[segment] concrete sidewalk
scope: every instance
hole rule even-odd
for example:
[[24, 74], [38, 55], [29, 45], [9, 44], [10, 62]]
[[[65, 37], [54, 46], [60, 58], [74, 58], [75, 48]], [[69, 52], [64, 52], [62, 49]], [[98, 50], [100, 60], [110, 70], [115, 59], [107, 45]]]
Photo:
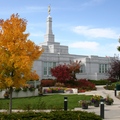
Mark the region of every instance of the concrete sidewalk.
[[[113, 105], [103, 105], [105, 106], [104, 109], [104, 120], [120, 120], [120, 100], [119, 99], [115, 97], [115, 94], [113, 90], [106, 90], [105, 91], [104, 86], [95, 86], [97, 87], [97, 91], [93, 91], [82, 93], [79, 94], [94, 95], [100, 95], [104, 97], [104, 98], [108, 95], [114, 99], [114, 101]], [[75, 108], [75, 110], [81, 110], [84, 111], [82, 110], [89, 112], [94, 112], [99, 115], [100, 115], [100, 107], [89, 106], [88, 109]]]

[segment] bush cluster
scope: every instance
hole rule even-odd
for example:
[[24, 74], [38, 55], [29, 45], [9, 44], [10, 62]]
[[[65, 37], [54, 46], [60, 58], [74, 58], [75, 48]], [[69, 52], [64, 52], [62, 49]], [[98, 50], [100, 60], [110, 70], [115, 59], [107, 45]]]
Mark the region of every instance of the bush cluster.
[[95, 90], [96, 88], [94, 83], [92, 83], [85, 79], [80, 79], [77, 81], [78, 87], [79, 88], [81, 88], [85, 90]]
[[106, 85], [108, 82], [108, 80], [87, 80], [90, 82], [96, 85]]
[[118, 80], [114, 78], [108, 78], [108, 80], [107, 78], [108, 82], [113, 83], [117, 82]]
[[56, 81], [57, 80], [49, 79], [42, 79], [41, 82], [42, 87], [50, 87], [55, 85]]
[[69, 82], [71, 81], [67, 82], [68, 83], [64, 85], [67, 87], [78, 88], [79, 91], [86, 90], [86, 91], [91, 90], [95, 90], [96, 89], [95, 84], [85, 79], [79, 79], [75, 81], [73, 81]]
[[18, 113], [14, 113], [7, 115], [9, 114], [4, 113], [0, 113], [0, 116], [1, 120], [102, 120], [99, 115], [97, 115], [94, 113], [90, 113], [83, 111], [51, 111], [50, 113], [42, 112], [30, 112]]
[[48, 79], [43, 79], [45, 80], [41, 80], [41, 83], [42, 87], [47, 87], [58, 86], [62, 86], [70, 88], [78, 88], [78, 90], [82, 91], [83, 90], [87, 90], [85, 91], [90, 90], [95, 90], [96, 89], [95, 84], [85, 79], [71, 80], [64, 82], [66, 83], [61, 83], [61, 84], [56, 82], [56, 80]]
[[107, 78], [109, 79], [96, 80], [87, 80], [95, 84], [96, 85], [104, 85], [108, 84], [109, 86], [109, 84], [117, 82], [117, 79], [111, 78]]
[[110, 84], [112, 85], [108, 85], [104, 86], [105, 89], [110, 90], [114, 90], [115, 88], [115, 84]]

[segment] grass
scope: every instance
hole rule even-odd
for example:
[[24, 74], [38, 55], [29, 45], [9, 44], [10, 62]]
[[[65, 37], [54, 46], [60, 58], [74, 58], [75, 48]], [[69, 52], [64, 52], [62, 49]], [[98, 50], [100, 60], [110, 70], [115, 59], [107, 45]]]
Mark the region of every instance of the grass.
[[[34, 97], [24, 98], [13, 98], [13, 109], [22, 109], [26, 110], [37, 109], [63, 109], [64, 107], [64, 97], [66, 96], [68, 99], [68, 109], [72, 109], [76, 107], [78, 107], [78, 101], [81, 100], [90, 100], [91, 96], [92, 95], [87, 96], [89, 95], [78, 95], [76, 94], [72, 95], [74, 94], [70, 95], [63, 95], [55, 94], [53, 95], [46, 95]], [[8, 107], [9, 99], [0, 99], [0, 109], [8, 109]]]

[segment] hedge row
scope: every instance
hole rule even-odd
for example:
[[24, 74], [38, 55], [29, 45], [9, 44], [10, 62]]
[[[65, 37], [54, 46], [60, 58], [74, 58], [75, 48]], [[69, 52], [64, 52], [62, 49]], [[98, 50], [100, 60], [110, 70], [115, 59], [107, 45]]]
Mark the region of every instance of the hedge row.
[[96, 85], [104, 85], [114, 83], [118, 81], [117, 79], [111, 78], [107, 78], [109, 79], [97, 80], [87, 80], [90, 81], [92, 83], [94, 83]]
[[96, 85], [104, 85], [108, 84], [108, 80], [87, 80], [90, 82]]
[[96, 115], [95, 113], [91, 113], [90, 111], [90, 113], [83, 111], [51, 111], [50, 113], [42, 112], [30, 112], [18, 113], [14, 113], [7, 115], [9, 114], [4, 113], [0, 113], [0, 120], [103, 120], [99, 117], [101, 116]]

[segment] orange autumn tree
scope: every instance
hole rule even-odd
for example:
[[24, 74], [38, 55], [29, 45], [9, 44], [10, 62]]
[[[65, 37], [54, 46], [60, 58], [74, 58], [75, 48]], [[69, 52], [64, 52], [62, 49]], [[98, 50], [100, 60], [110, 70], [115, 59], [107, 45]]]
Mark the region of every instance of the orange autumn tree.
[[6, 20], [1, 19], [0, 22], [0, 88], [5, 89], [9, 89], [10, 96], [9, 109], [9, 113], [13, 112], [12, 111], [12, 95], [13, 87], [17, 87], [18, 88], [26, 84], [26, 82], [32, 79], [33, 80], [38, 80], [39, 78], [35, 71], [31, 72], [32, 70], [33, 62], [37, 59], [39, 58], [43, 51], [41, 47], [36, 45], [35, 44], [35, 43], [28, 39], [29, 33], [25, 33], [27, 22], [25, 19], [19, 18], [19, 15], [17, 14], [12, 14], [10, 18]]

